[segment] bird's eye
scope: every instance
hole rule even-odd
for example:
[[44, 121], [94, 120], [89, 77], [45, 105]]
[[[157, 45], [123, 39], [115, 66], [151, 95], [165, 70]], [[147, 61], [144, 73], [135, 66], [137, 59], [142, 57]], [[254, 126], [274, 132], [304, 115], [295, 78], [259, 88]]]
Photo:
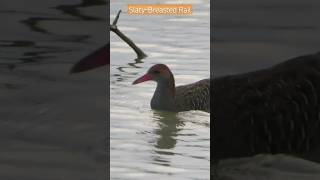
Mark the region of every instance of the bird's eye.
[[152, 72], [155, 74], [159, 74], [161, 72], [157, 70], [156, 70]]

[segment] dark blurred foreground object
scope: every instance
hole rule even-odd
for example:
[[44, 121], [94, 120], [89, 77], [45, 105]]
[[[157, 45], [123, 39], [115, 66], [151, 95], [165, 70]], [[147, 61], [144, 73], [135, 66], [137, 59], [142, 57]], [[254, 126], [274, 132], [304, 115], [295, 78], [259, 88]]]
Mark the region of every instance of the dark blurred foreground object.
[[92, 53], [87, 56], [74, 65], [71, 70], [71, 73], [76, 73], [81, 72], [99, 67], [105, 65], [110, 64], [110, 54], [109, 52], [110, 46], [109, 42], [108, 44], [104, 46]]
[[176, 87], [175, 84], [174, 76], [170, 69], [166, 65], [162, 64], [156, 64], [149, 69], [147, 73], [139, 78], [132, 83], [136, 84], [151, 80], [156, 82], [157, 86], [151, 101], [151, 107], [152, 109], [172, 111], [177, 111], [200, 110], [210, 112], [210, 79], [204, 79], [194, 83], [186, 85]]
[[241, 157], [250, 156], [261, 153], [283, 153], [300, 156], [315, 161], [320, 161], [320, 57], [320, 53], [298, 57], [291, 59], [267, 69], [238, 75], [227, 76], [214, 79], [212, 91], [213, 97], [213, 119], [214, 123], [213, 128], [213, 144], [214, 160], [236, 157]]

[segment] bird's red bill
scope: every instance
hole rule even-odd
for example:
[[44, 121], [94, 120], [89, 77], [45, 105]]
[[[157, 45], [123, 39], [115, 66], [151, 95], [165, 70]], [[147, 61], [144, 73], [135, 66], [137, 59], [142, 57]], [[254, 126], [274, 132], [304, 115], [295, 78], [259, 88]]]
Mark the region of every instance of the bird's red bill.
[[92, 53], [87, 56], [74, 65], [71, 70], [71, 73], [76, 73], [89, 70], [92, 69], [105, 65], [109, 64], [110, 62], [110, 57], [109, 52], [110, 44], [108, 44], [104, 46]]
[[137, 79], [133, 82], [133, 84], [137, 84], [147, 81], [152, 80], [152, 76], [148, 74], [146, 74], [141, 77]]

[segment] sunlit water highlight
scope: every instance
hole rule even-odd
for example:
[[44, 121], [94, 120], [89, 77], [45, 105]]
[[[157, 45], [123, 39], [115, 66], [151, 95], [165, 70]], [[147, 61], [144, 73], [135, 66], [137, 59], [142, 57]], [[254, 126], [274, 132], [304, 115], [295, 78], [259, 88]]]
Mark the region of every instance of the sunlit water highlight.
[[[119, 39], [115, 34], [111, 33], [111, 71], [110, 82], [111, 93], [110, 105], [111, 117], [110, 121], [111, 133], [111, 179], [209, 179], [210, 173], [210, 114], [198, 111], [193, 111], [176, 113], [162, 112], [151, 110], [150, 103], [155, 87], [154, 81], [133, 86], [132, 82], [149, 69], [153, 64], [162, 63], [167, 64], [175, 75], [176, 85], [188, 84], [209, 77], [209, 54], [210, 50], [209, 33], [209, 1], [204, 1], [194, 4], [195, 15], [189, 17], [177, 16], [130, 16], [125, 13], [126, 4], [134, 1], [111, 1], [111, 14], [116, 14], [119, 9], [125, 10], [119, 19], [118, 28], [133, 40], [148, 56], [145, 60], [135, 60], [136, 56], [132, 49]], [[149, 3], [156, 3], [160, 1], [145, 1]], [[110, 21], [115, 18], [111, 15]]]

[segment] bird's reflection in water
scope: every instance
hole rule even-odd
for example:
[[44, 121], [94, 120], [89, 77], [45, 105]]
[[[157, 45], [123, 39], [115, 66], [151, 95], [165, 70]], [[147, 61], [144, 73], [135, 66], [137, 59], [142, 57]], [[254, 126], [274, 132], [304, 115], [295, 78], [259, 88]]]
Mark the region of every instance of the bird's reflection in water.
[[184, 126], [184, 122], [180, 119], [177, 113], [160, 111], [154, 111], [153, 114], [154, 119], [157, 120], [158, 126], [157, 130], [155, 128], [154, 134], [158, 135], [158, 136], [155, 143], [154, 142], [155, 151], [154, 149], [155, 155], [153, 158], [154, 159], [154, 163], [163, 165], [168, 166], [170, 166], [170, 161], [168, 160], [168, 156], [172, 156], [176, 154], [174, 153], [173, 149], [175, 148], [177, 141], [178, 133], [182, 128]]

